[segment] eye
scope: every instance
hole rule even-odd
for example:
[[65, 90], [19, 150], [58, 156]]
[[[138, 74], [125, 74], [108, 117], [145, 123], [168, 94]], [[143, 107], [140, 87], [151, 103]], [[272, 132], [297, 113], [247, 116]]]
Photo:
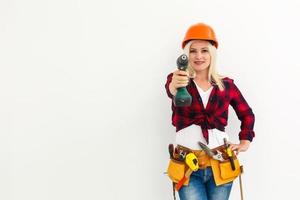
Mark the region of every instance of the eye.
[[207, 49], [203, 49], [202, 52], [203, 53], [207, 53], [209, 51]]
[[193, 49], [189, 51], [191, 52], [189, 53], [196, 53], [197, 51]]

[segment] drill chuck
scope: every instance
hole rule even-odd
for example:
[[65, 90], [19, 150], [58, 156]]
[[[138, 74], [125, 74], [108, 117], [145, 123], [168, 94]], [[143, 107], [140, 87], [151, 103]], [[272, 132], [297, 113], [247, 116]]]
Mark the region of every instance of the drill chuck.
[[177, 62], [177, 66], [179, 70], [186, 70], [188, 65], [188, 59], [186, 55], [184, 54], [182, 54], [182, 55], [178, 57]]

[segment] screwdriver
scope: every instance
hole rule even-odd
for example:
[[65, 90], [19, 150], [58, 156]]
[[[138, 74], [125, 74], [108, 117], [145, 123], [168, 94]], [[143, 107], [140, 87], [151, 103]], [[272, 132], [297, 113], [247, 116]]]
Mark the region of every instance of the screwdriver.
[[232, 150], [231, 150], [227, 141], [225, 137], [224, 139], [224, 143], [226, 148], [226, 152], [229, 158], [230, 163], [232, 171], [233, 170], [234, 172], [235, 168], [236, 170], [233, 158]]

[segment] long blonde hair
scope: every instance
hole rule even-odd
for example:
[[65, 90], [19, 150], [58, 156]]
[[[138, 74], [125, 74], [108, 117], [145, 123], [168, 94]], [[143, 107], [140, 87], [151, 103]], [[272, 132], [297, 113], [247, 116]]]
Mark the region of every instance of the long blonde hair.
[[[222, 81], [223, 76], [219, 74], [218, 73], [216, 69], [216, 63], [217, 51], [215, 46], [210, 43], [209, 42], [208, 50], [211, 57], [211, 61], [209, 66], [208, 75], [208, 79], [210, 83], [215, 83], [222, 92], [224, 89], [224, 85]], [[190, 47], [191, 45], [194, 40], [190, 40], [185, 46], [183, 50], [184, 52], [188, 57], [189, 59]], [[187, 70], [191, 78], [195, 78], [196, 74], [195, 70], [192, 67], [189, 62]]]

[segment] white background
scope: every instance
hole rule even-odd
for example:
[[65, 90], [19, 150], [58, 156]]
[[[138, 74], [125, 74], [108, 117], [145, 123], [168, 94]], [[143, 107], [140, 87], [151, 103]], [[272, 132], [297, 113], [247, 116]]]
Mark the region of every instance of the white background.
[[[249, 150], [239, 156], [246, 170], [243, 178], [245, 199], [297, 199], [300, 178], [299, 173], [299, 89], [299, 36], [300, 2], [296, 0], [274, 1], [233, 1], [172, 0], [159, 1], [129, 0], [125, 1], [73, 0], [0, 0], [0, 199], [7, 200], [97, 200], [119, 200], [123, 199], [138, 200], [163, 200], [172, 199], [171, 184], [164, 173], [168, 160], [167, 145], [174, 140], [174, 129], [171, 125], [170, 99], [165, 94], [164, 85], [167, 74], [175, 69], [175, 60], [181, 53], [180, 44], [186, 30], [192, 24], [203, 21], [215, 28], [220, 44], [218, 51], [218, 66], [221, 73], [234, 79], [256, 115], [256, 136]], [[233, 141], [237, 141], [240, 123], [231, 108], [227, 130]], [[239, 198], [237, 180], [232, 191], [231, 200]]]

